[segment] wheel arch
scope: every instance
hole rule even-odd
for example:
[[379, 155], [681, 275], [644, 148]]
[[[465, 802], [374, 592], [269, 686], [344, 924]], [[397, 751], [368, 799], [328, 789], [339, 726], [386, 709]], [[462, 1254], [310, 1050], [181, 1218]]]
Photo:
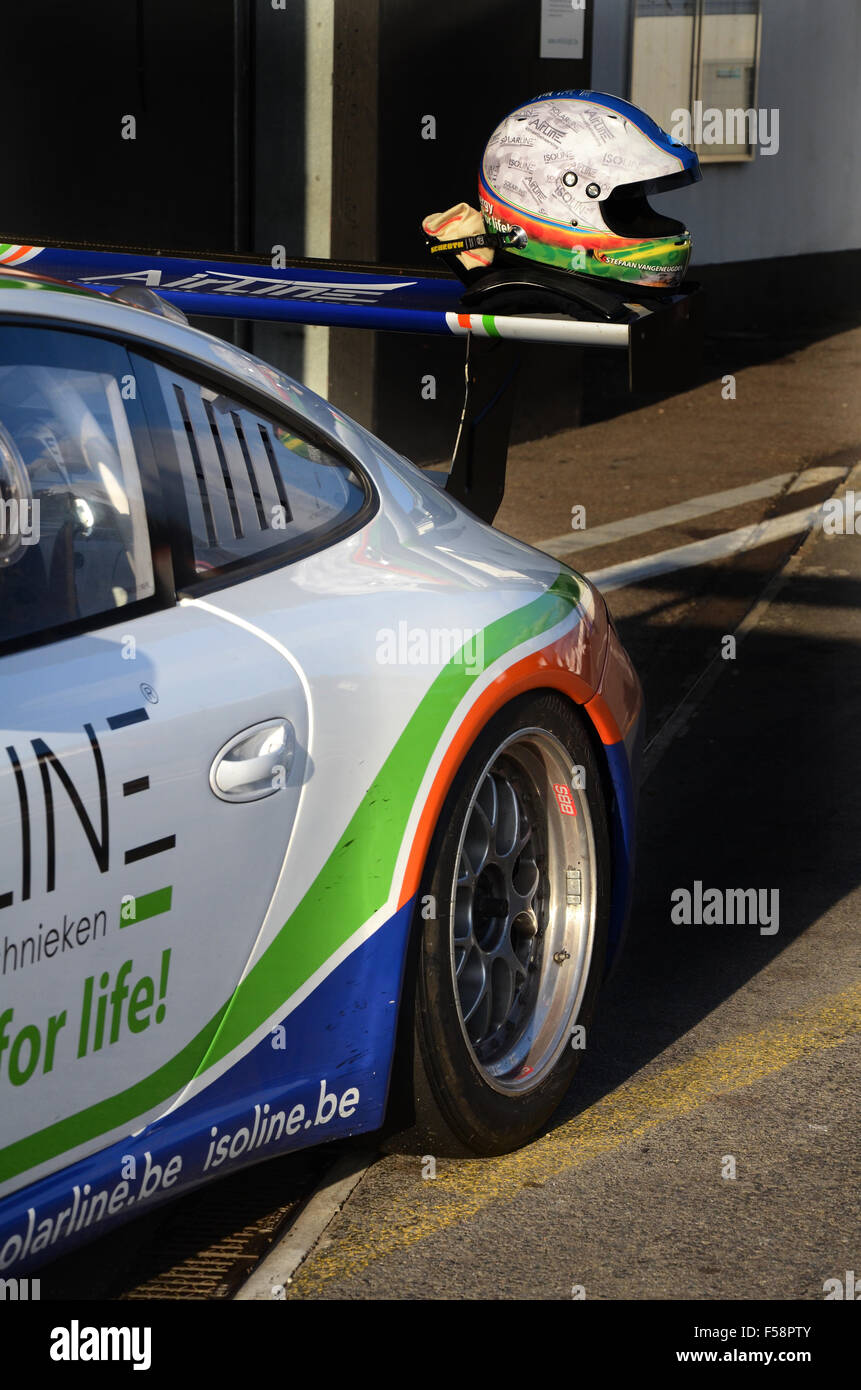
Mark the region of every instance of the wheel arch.
[[626, 782], [631, 783], [625, 743], [604, 698], [568, 669], [550, 670], [546, 664], [536, 665], [527, 657], [522, 670], [495, 692], [492, 684], [485, 693], [492, 698], [478, 701], [469, 710], [450, 744], [424, 804], [411, 849], [399, 899], [399, 908], [415, 899], [412, 920], [407, 940], [401, 989], [398, 1003], [386, 1129], [403, 1127], [406, 1118], [401, 1112], [408, 1089], [407, 1078], [411, 1074], [413, 1038], [409, 1020], [405, 1018], [404, 1000], [411, 996], [421, 934], [419, 890], [425, 877], [428, 858], [440, 815], [459, 771], [481, 733], [498, 713], [527, 696], [556, 695], [578, 712], [600, 770], [610, 825], [610, 841], [612, 894], [610, 930], [605, 978], [609, 976], [618, 956], [630, 895], [630, 871], [629, 836], [626, 832]]
[[595, 751], [604, 779], [603, 787], [611, 820], [611, 841], [613, 896], [608, 963], [608, 972], [618, 956], [629, 904], [633, 863], [633, 825], [635, 813], [635, 792], [630, 755], [613, 713], [600, 690], [596, 693], [582, 678], [565, 669], [548, 669], [546, 663], [535, 661], [544, 655], [538, 652], [508, 673], [504, 684], [494, 682], [470, 708], [447, 749], [424, 804], [412, 842], [398, 900], [399, 909], [418, 894], [436, 824], [460, 768], [483, 729], [497, 713], [524, 695], [556, 694], [582, 713], [583, 723]]

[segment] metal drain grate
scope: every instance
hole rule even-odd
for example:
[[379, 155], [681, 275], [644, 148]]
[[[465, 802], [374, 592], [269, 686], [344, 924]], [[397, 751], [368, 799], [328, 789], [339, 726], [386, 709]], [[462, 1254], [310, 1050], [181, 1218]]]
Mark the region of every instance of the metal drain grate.
[[230, 1299], [285, 1227], [292, 1221], [307, 1196], [338, 1155], [331, 1147], [325, 1151], [311, 1150], [272, 1159], [211, 1184], [162, 1209], [157, 1209], [41, 1270], [43, 1299], [216, 1300]]
[[160, 1228], [151, 1245], [140, 1252], [129, 1275], [114, 1296], [126, 1300], [228, 1300], [242, 1284], [284, 1226], [288, 1224], [332, 1157], [316, 1155], [316, 1161], [302, 1155], [273, 1161], [227, 1179], [187, 1199], [184, 1209], [177, 1208]]

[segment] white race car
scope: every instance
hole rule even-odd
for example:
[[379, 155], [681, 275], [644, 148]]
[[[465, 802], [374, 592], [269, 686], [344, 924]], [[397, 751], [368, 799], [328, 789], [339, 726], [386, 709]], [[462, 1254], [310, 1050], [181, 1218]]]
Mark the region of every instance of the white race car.
[[201, 1181], [290, 1149], [381, 1127], [397, 1099], [423, 1153], [495, 1154], [527, 1141], [553, 1114], [582, 1056], [600, 984], [619, 945], [629, 892], [641, 688], [596, 590], [565, 566], [479, 521], [428, 477], [311, 392], [220, 339], [104, 295], [25, 276], [0, 287], [0, 1274], [24, 1272]]

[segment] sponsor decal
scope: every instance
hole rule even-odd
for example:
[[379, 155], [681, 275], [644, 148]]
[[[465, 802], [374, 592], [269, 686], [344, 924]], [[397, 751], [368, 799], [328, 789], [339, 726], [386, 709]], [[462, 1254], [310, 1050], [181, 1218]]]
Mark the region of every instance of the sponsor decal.
[[39, 254], [44, 248], [36, 246], [0, 243], [0, 264], [13, 265], [20, 265], [30, 260]]
[[[40, 797], [27, 782], [20, 755], [14, 744], [6, 747], [6, 755], [13, 770], [19, 832], [19, 874], [17, 884], [0, 890], [0, 910], [13, 906], [16, 889], [23, 903], [29, 900], [34, 887], [32, 870], [35, 808], [38, 800], [43, 804], [45, 843], [45, 893], [53, 893], [57, 887], [57, 868], [72, 863], [71, 852], [63, 842], [61, 827], [70, 823], [57, 815], [60, 790], [69, 800], [100, 874], [108, 874], [111, 864], [110, 810], [112, 798], [149, 790], [149, 776], [142, 776], [113, 789], [109, 787], [101, 741], [92, 722], [81, 725], [89, 748], [99, 796], [98, 826], [91, 818], [67, 764], [80, 771], [83, 758], [83, 747], [64, 759], [40, 736], [29, 741], [38, 761]], [[168, 834], [114, 852], [127, 866], [172, 850], [176, 847], [176, 834]], [[148, 710], [143, 706], [110, 714], [104, 718], [110, 732], [149, 721]], [[36, 947], [37, 935], [30, 940], [29, 964], [57, 953], [46, 948], [52, 931]], [[5, 940], [1, 972], [8, 970], [7, 949], [12, 951], [11, 971], [19, 969], [17, 947]], [[22, 968], [26, 963], [25, 941], [21, 946], [20, 961]]]
[[146, 270], [82, 277], [79, 283], [95, 285], [121, 285], [127, 282], [137, 282], [158, 290], [180, 293], [220, 294], [270, 298], [285, 298], [323, 302], [374, 303], [388, 292], [405, 289], [415, 285], [416, 281], [409, 281], [365, 284], [335, 281], [290, 280], [259, 275], [239, 275], [216, 271], [195, 273], [170, 279], [170, 272], [154, 268]]
[[528, 126], [539, 136], [556, 144], [562, 141], [565, 137], [567, 132], [563, 129], [559, 129], [546, 120], [539, 116], [536, 116], [528, 122]]
[[155, 1155], [151, 1149], [124, 1155], [113, 1180], [75, 1183], [67, 1193], [52, 1203], [50, 1210], [30, 1205], [20, 1218], [20, 1228], [11, 1232], [0, 1247], [0, 1272], [63, 1244], [85, 1230], [96, 1230], [131, 1207], [162, 1198], [175, 1186], [185, 1187], [221, 1167], [247, 1163], [250, 1153], [261, 1156], [291, 1147], [291, 1137], [311, 1129], [322, 1131], [329, 1125], [343, 1133], [343, 1123], [353, 1120], [363, 1100], [359, 1086], [333, 1087], [324, 1076], [303, 1101], [281, 1107], [263, 1103], [250, 1108], [243, 1123], [222, 1130], [216, 1124], [197, 1134], [191, 1150]]
[[235, 1131], [221, 1133], [214, 1124], [209, 1132], [211, 1137], [202, 1171], [206, 1172], [219, 1167], [227, 1160], [240, 1158], [245, 1152], [264, 1148], [280, 1140], [283, 1135], [292, 1136], [307, 1128], [327, 1126], [333, 1118], [350, 1119], [355, 1113], [361, 1101], [360, 1089], [354, 1086], [347, 1088], [339, 1095], [337, 1091], [329, 1091], [326, 1078], [320, 1081], [316, 1102], [294, 1104], [288, 1113], [283, 1109], [270, 1113], [270, 1104], [254, 1105], [254, 1119]]
[[564, 784], [554, 784], [554, 791], [560, 811], [563, 815], [576, 816], [576, 808], [574, 805], [570, 788]]
[[603, 115], [598, 111], [592, 108], [586, 108], [585, 115], [588, 127], [598, 143], [603, 144], [612, 142], [615, 138], [613, 131], [609, 128]]

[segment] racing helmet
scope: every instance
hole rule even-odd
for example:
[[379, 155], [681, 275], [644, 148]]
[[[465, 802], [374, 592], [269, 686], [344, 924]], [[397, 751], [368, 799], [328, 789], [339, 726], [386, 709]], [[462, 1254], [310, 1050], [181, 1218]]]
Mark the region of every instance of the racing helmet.
[[583, 89], [547, 93], [514, 110], [494, 130], [483, 153], [479, 179], [479, 198], [485, 229], [506, 252], [552, 269], [612, 282], [672, 289], [683, 280], [691, 254], [691, 235], [682, 223], [653, 211], [646, 195], [684, 186], [702, 178], [696, 153], [664, 131], [639, 107], [612, 95]]

